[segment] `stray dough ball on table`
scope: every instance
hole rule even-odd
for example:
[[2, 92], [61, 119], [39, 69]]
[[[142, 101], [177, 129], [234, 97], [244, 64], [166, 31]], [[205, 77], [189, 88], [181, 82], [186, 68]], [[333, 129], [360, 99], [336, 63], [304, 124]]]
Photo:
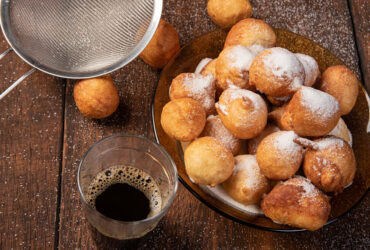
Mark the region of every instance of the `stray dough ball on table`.
[[209, 0], [207, 6], [207, 12], [210, 17], [218, 26], [223, 27], [229, 27], [233, 25], [237, 22], [243, 19], [248, 18], [252, 16], [252, 7], [249, 0]]
[[275, 97], [282, 97], [294, 94], [304, 83], [305, 73], [303, 65], [293, 53], [286, 49], [278, 47], [265, 50], [256, 56], [251, 65], [249, 73], [250, 85], [254, 85], [258, 90], [267, 95]]
[[171, 101], [165, 105], [162, 111], [161, 118], [161, 124], [163, 128], [167, 135], [181, 141], [187, 142], [192, 140], [199, 136], [204, 128], [206, 120], [206, 115], [204, 109], [201, 104], [197, 101], [190, 98], [182, 98]]
[[234, 167], [234, 158], [231, 152], [220, 142], [216, 139], [212, 137], [202, 137], [192, 142], [185, 150], [184, 155], [185, 168], [188, 175], [195, 183], [202, 185], [207, 185], [214, 186], [227, 180], [231, 175], [233, 171]]
[[336, 126], [328, 135], [332, 135], [340, 138], [344, 140], [350, 144], [352, 147], [352, 135], [346, 124], [342, 118], [340, 118], [337, 125]]
[[240, 21], [232, 27], [227, 36], [224, 47], [236, 45], [243, 45], [247, 47], [252, 46], [256, 44], [266, 48], [274, 47], [276, 43], [277, 38], [275, 33], [272, 27], [263, 20], [251, 18], [248, 18]]
[[83, 115], [90, 118], [100, 119], [105, 118], [109, 116], [114, 113], [117, 108], [119, 104], [119, 98], [118, 91], [112, 79], [109, 75], [88, 79], [80, 80], [74, 85], [73, 96], [74, 94], [74, 99], [78, 108]]
[[206, 112], [206, 115], [210, 115], [215, 113], [215, 94], [216, 90], [215, 83], [215, 79], [211, 74], [204, 76], [200, 74], [190, 73], [182, 73], [173, 79], [170, 88], [170, 99], [173, 100], [188, 97], [193, 99], [201, 103], [203, 107]]
[[249, 84], [249, 69], [252, 62], [255, 56], [253, 52], [246, 47], [241, 45], [234, 46], [230, 46], [226, 48], [220, 53], [216, 63], [216, 77], [218, 82], [222, 89], [226, 89], [233, 85], [240, 88], [252, 90], [251, 86]]
[[293, 176], [298, 170], [300, 166], [303, 159], [303, 147], [295, 143], [293, 140], [299, 137], [292, 131], [279, 131], [271, 134], [264, 138], [258, 146], [256, 155], [258, 163], [263, 174], [268, 178], [274, 180], [284, 180], [289, 178]]
[[147, 46], [141, 53], [139, 56], [145, 62], [152, 67], [157, 68], [163, 68], [169, 61], [180, 49], [180, 43], [178, 34], [175, 28], [170, 24], [162, 19], [161, 19], [157, 29], [152, 39]]
[[233, 136], [227, 129], [223, 124], [221, 120], [218, 115], [214, 116], [210, 115], [207, 119], [205, 127], [203, 131], [200, 136], [201, 137], [208, 136], [216, 138], [218, 140], [228, 149], [235, 155], [238, 153], [241, 146], [241, 140]]
[[261, 207], [265, 215], [277, 223], [284, 224], [299, 228], [303, 228], [312, 231], [319, 229], [327, 222], [331, 208], [328, 197], [313, 185], [310, 181], [305, 178], [297, 176], [284, 182], [277, 184], [268, 195], [264, 197], [261, 203]]
[[275, 132], [280, 131], [280, 129], [276, 126], [270, 123], [269, 123], [259, 135], [249, 140], [248, 141], [248, 150], [249, 154], [256, 154], [258, 146], [263, 139], [267, 136]]
[[267, 122], [267, 105], [261, 96], [251, 91], [243, 89], [233, 88], [229, 88], [223, 92], [219, 99], [219, 101], [216, 105], [216, 109], [224, 125], [236, 138], [245, 139], [249, 139], [255, 137], [261, 132], [262, 132]]
[[309, 87], [303, 87], [298, 91], [297, 91], [288, 105], [286, 111], [287, 113], [283, 114], [283, 120], [285, 115], [289, 117], [291, 126], [296, 133], [301, 136], [322, 136], [327, 134], [335, 128], [340, 118], [340, 109], [338, 101], [332, 96], [319, 90]]
[[304, 85], [310, 87], [314, 85], [320, 74], [318, 63], [317, 64], [316, 60], [312, 57], [304, 54], [298, 53], [295, 54], [295, 55], [302, 64], [304, 68], [305, 72], [305, 78]]
[[303, 167], [304, 172], [307, 178], [311, 180], [318, 187], [327, 192], [334, 192], [334, 194], [341, 193], [344, 188], [351, 184], [354, 178], [356, 170], [356, 162], [354, 154], [350, 145], [339, 137], [331, 136], [315, 140], [313, 144], [317, 146], [317, 150], [308, 148], [306, 152]]
[[261, 199], [262, 195], [269, 191], [270, 187], [269, 181], [261, 172], [255, 157], [254, 155], [239, 155], [235, 157], [235, 166], [232, 174], [230, 178], [226, 182], [222, 183], [224, 190], [235, 200], [243, 204], [247, 205], [254, 204], [258, 203]]
[[345, 66], [341, 65], [331, 66], [323, 73], [320, 84], [319, 89], [335, 97], [339, 102], [342, 115], [346, 115], [351, 111], [355, 104], [357, 99], [358, 94], [359, 82], [355, 73], [354, 73], [349, 69]]

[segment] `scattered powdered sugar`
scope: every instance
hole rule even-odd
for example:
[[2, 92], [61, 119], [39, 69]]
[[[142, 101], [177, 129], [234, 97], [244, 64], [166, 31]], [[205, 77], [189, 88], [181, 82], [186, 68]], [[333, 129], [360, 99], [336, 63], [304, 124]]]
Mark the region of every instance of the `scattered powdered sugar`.
[[230, 67], [234, 67], [236, 68], [241, 72], [249, 71], [250, 66], [252, 62], [255, 57], [255, 53], [254, 53], [249, 49], [246, 47], [241, 45], [237, 45], [228, 51], [227, 58], [230, 60], [229, 65]]
[[302, 147], [294, 142], [293, 140], [298, 137], [297, 134], [296, 135], [294, 131], [281, 131], [274, 133], [276, 134], [273, 138], [274, 147], [279, 150], [282, 154], [288, 153], [289, 154], [293, 154], [298, 151], [302, 149]]
[[319, 150], [323, 150], [331, 146], [338, 148], [342, 148], [345, 145], [343, 140], [335, 137], [326, 137], [328, 138], [324, 138], [319, 141], [316, 142], [319, 148]]
[[197, 74], [199, 74], [209, 62], [213, 60], [214, 59], [209, 58], [205, 58], [201, 60], [197, 66], [194, 73]]
[[304, 85], [307, 86], [312, 86], [315, 82], [320, 73], [318, 65], [316, 61], [313, 57], [304, 54], [298, 53], [295, 54], [295, 55], [302, 64], [304, 68], [305, 72], [305, 78]]
[[206, 77], [200, 74], [190, 74], [185, 77], [185, 78], [183, 82], [185, 89], [192, 93], [192, 98], [193, 98], [201, 102], [204, 108], [207, 110], [211, 109], [214, 104], [215, 78], [210, 74], [209, 73]]
[[332, 96], [322, 91], [309, 87], [302, 87], [299, 91], [301, 95], [302, 99], [302, 104], [309, 109], [312, 113], [317, 115], [320, 117], [325, 118], [323, 119], [329, 118], [336, 114], [338, 111], [339, 113], [340, 107], [338, 101]]
[[[263, 58], [263, 62], [265, 67], [272, 72], [273, 75], [278, 78], [291, 81], [291, 83], [289, 87], [294, 90], [298, 88], [303, 85], [304, 77], [303, 79], [304, 70], [303, 66], [294, 54], [288, 50], [280, 47], [274, 47], [267, 50], [271, 53], [266, 53]], [[280, 84], [277, 81], [276, 84]]]
[[265, 47], [259, 44], [254, 44], [248, 47], [255, 55], [256, 56], [261, 52], [266, 49]]

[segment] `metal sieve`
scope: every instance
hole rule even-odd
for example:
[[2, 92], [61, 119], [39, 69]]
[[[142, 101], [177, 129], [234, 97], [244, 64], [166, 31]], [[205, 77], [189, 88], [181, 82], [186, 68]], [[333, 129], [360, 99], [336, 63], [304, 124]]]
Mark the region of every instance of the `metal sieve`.
[[1, 99], [36, 69], [54, 76], [75, 79], [91, 78], [109, 73], [125, 65], [134, 59], [144, 49], [151, 39], [159, 23], [163, 4], [161, 0], [40, 0], [1, 0], [1, 27], [4, 35], [11, 48], [0, 55], [0, 59], [13, 50], [26, 62], [34, 67], [10, 86], [5, 92], [0, 95]]

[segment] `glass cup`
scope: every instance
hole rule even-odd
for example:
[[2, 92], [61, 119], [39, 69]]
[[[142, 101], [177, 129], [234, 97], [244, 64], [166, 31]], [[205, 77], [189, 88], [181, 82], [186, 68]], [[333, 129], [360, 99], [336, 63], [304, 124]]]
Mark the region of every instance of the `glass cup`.
[[[178, 176], [176, 166], [170, 156], [163, 147], [144, 137], [132, 135], [119, 134], [105, 138], [95, 143], [83, 156], [78, 169], [77, 182], [84, 211], [87, 219], [99, 232], [106, 236], [121, 240], [137, 238], [141, 237], [153, 230], [164, 215], [173, 201], [178, 187]], [[123, 165], [141, 169], [152, 177], [159, 187], [162, 201], [162, 206], [160, 211], [151, 217], [142, 220], [130, 222], [125, 222], [112, 219], [100, 213], [89, 204], [86, 199], [89, 186], [91, 182], [98, 174], [106, 169], [118, 165]]]

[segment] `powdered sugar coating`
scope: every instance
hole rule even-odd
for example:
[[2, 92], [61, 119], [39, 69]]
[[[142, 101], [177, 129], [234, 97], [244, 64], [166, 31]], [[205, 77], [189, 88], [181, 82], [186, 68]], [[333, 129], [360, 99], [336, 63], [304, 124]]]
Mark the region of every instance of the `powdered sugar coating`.
[[[253, 105], [254, 109], [252, 113], [256, 113], [260, 111], [261, 109], [266, 107], [266, 105], [264, 101], [261, 96], [251, 91], [243, 89], [237, 88], [228, 88], [228, 89], [224, 91], [223, 96], [225, 97], [223, 100], [226, 105], [224, 109], [225, 109], [223, 113], [227, 115], [227, 109], [229, 105], [227, 104], [230, 104], [237, 99], [242, 99], [246, 101], [250, 101]], [[218, 104], [218, 107], [222, 106]]]
[[319, 146], [319, 150], [323, 150], [329, 147], [341, 148], [345, 146], [344, 140], [340, 139], [341, 138], [334, 137], [330, 136], [332, 137], [327, 137], [320, 140], [315, 143]]
[[201, 72], [209, 62], [213, 60], [214, 59], [208, 58], [203, 58], [199, 63], [196, 68], [194, 72], [196, 74], [202, 73]]
[[219, 116], [215, 116], [211, 115], [207, 118], [207, 121], [204, 129], [201, 135], [202, 136], [210, 136], [215, 138], [218, 140], [235, 155], [239, 150], [240, 146], [240, 140], [233, 136], [230, 132], [223, 124]]
[[237, 175], [239, 171], [244, 171], [246, 177], [244, 180], [244, 185], [249, 189], [256, 189], [262, 185], [263, 185], [263, 179], [265, 178], [262, 173], [258, 165], [255, 155], [243, 155], [235, 157], [236, 163], [234, 168], [233, 175]]
[[299, 203], [303, 201], [301, 200], [304, 198], [310, 198], [315, 199], [316, 197], [320, 195], [320, 193], [318, 189], [311, 183], [311, 181], [304, 177], [300, 176], [295, 176], [291, 179], [287, 180], [288, 181], [281, 183], [284, 185], [292, 185], [303, 188], [302, 189], [302, 191], [300, 193], [300, 197]]
[[[301, 63], [293, 53], [286, 49], [278, 47], [268, 49], [269, 53], [267, 53], [263, 56], [263, 60], [264, 66], [270, 72], [277, 78], [282, 79], [287, 79], [291, 82], [288, 87], [291, 90], [295, 91], [299, 89], [303, 85], [304, 81], [304, 69]], [[279, 81], [275, 83], [280, 84]]]
[[248, 47], [255, 55], [257, 55], [262, 52], [262, 51], [266, 49], [267, 48], [259, 44], [254, 44]]
[[237, 45], [230, 49], [227, 54], [227, 58], [229, 59], [229, 65], [231, 68], [235, 67], [238, 71], [242, 72], [249, 71], [250, 66], [256, 54], [246, 47], [241, 45]]
[[280, 131], [273, 134], [276, 134], [274, 135], [272, 143], [273, 143], [275, 148], [280, 151], [283, 155], [290, 155], [294, 154], [298, 152], [302, 149], [302, 147], [294, 142], [293, 140], [299, 136], [293, 131]]
[[302, 105], [310, 110], [310, 112], [325, 119], [328, 118], [332, 117], [340, 111], [340, 107], [338, 101], [332, 96], [322, 91], [309, 87], [302, 87], [300, 90]]
[[307, 86], [312, 86], [315, 82], [320, 73], [318, 64], [314, 58], [305, 54], [297, 53], [295, 55], [302, 64], [304, 68], [305, 72], [305, 78], [304, 85]]
[[[181, 86], [188, 92], [187, 96], [196, 100], [200, 102], [205, 109], [207, 113], [214, 108], [215, 98], [215, 77], [210, 74], [205, 76], [198, 74], [186, 73], [188, 74], [183, 74], [183, 78], [180, 78]], [[172, 85], [171, 86], [171, 92], [176, 91]], [[175, 77], [174, 81], [177, 79]]]

